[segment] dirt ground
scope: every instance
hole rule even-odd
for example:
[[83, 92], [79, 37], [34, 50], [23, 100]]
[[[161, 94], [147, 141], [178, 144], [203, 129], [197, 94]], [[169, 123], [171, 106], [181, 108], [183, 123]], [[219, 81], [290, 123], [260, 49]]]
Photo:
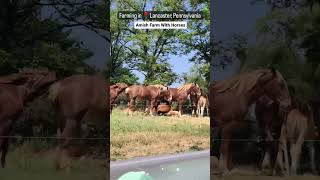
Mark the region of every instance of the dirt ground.
[[211, 180], [320, 180], [320, 176], [305, 175], [295, 176], [284, 177], [278, 176], [257, 175], [256, 171], [254, 171], [252, 167], [245, 167], [247, 166], [237, 167], [231, 172], [233, 173], [229, 176], [225, 176], [223, 177], [218, 174], [218, 161], [216, 157], [211, 156]]

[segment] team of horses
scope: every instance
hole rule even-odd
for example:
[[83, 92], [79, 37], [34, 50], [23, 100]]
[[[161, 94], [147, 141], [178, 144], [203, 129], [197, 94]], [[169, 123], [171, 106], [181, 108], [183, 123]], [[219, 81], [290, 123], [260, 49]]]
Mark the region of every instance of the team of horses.
[[120, 94], [124, 92], [127, 98], [128, 102], [128, 107], [127, 109], [128, 115], [132, 115], [136, 108], [136, 100], [139, 99], [147, 102], [146, 114], [153, 115], [157, 113], [157, 110], [160, 103], [166, 103], [171, 106], [173, 102], [177, 102], [178, 106], [178, 114], [180, 117], [183, 113], [183, 107], [189, 97], [191, 104], [192, 115], [198, 114], [197, 115], [203, 116], [206, 107], [208, 114], [208, 108], [209, 104], [207, 95], [201, 90], [198, 84], [194, 83], [188, 83], [181, 86], [177, 88], [173, 88], [161, 85], [133, 85], [129, 86], [124, 83], [117, 83], [110, 86], [110, 103], [111, 111], [116, 99]]
[[13, 126], [15, 122], [22, 113], [24, 108], [28, 102], [44, 94], [48, 93], [48, 98], [54, 105], [58, 113], [57, 128], [57, 137], [59, 144], [56, 151], [57, 155], [56, 169], [64, 168], [70, 164], [61, 162], [71, 162], [64, 160], [69, 159], [76, 154], [82, 154], [77, 146], [78, 142], [77, 139], [81, 138], [81, 124], [85, 116], [89, 113], [94, 114], [95, 118], [101, 122], [109, 122], [108, 118], [109, 110], [109, 85], [107, 81], [99, 75], [75, 75], [62, 79], [58, 79], [55, 73], [47, 70], [25, 69], [19, 72], [6, 76], [0, 77], [0, 138], [1, 166], [5, 168], [6, 156], [9, 149], [9, 139], [14, 130]]
[[310, 156], [310, 166], [313, 173], [316, 174], [315, 149], [313, 141], [318, 139], [316, 129], [319, 124], [320, 119], [313, 117], [320, 110], [307, 104], [304, 109], [297, 105], [297, 101], [291, 98], [286, 82], [280, 72], [274, 69], [259, 69], [245, 72], [225, 80], [214, 82], [210, 85], [210, 115], [213, 128], [213, 147], [218, 139], [221, 142], [218, 155], [219, 157], [219, 169], [222, 170], [222, 175], [230, 175], [233, 169], [232, 148], [232, 142], [235, 132], [246, 125], [245, 120], [250, 110], [254, 106], [254, 114], [260, 130], [260, 136], [262, 140], [262, 145], [263, 153], [260, 160], [257, 165], [261, 171], [266, 166], [271, 167], [272, 174], [279, 172], [285, 175], [296, 175], [299, 164], [303, 143], [308, 140], [306, 143], [308, 147]]

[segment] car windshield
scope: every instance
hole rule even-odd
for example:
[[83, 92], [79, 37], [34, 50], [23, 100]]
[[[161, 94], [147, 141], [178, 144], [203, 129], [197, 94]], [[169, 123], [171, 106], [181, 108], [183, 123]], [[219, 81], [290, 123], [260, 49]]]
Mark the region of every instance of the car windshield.
[[[111, 180], [116, 180], [122, 175], [129, 172], [134, 172], [143, 171], [147, 173], [151, 177], [155, 180], [178, 180], [182, 179], [186, 180], [201, 179], [210, 179], [210, 160], [209, 155], [205, 156], [204, 157], [204, 153], [200, 154], [201, 153], [187, 153], [183, 155], [157, 157], [143, 160], [133, 161], [126, 161], [121, 163], [121, 166], [111, 165]], [[182, 159], [174, 159], [180, 156]], [[127, 164], [127, 166], [124, 165]]]

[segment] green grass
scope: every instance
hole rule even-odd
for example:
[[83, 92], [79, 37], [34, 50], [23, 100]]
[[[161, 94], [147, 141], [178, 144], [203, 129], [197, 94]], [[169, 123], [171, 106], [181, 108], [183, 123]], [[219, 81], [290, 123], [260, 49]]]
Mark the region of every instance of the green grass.
[[112, 112], [111, 119], [111, 160], [128, 159], [136, 157], [149, 156], [176, 153], [188, 151], [197, 151], [209, 148], [210, 140], [210, 121], [208, 117], [203, 117], [199, 118], [187, 116], [183, 117], [151, 116], [147, 116], [140, 112], [135, 112], [133, 116], [129, 116], [122, 110], [116, 109]]
[[74, 160], [72, 164], [70, 171], [65, 170], [61, 170], [57, 171], [54, 166], [54, 162], [55, 158], [53, 151], [41, 152], [36, 153], [31, 151], [30, 144], [25, 144], [20, 147], [14, 148], [11, 149], [7, 156], [7, 163], [6, 167], [0, 170], [0, 180], [22, 180], [26, 179], [39, 180], [89, 180], [105, 180], [107, 175], [107, 169], [105, 160], [97, 159], [93, 159], [89, 157], [84, 157], [78, 160]]
[[128, 116], [122, 111], [118, 110], [113, 110], [111, 117], [111, 135], [124, 134], [128, 134], [136, 132], [172, 132], [185, 134], [189, 135], [200, 136], [210, 136], [210, 126], [207, 121], [208, 119], [201, 118], [197, 118], [200, 123], [196, 125], [189, 122], [188, 123], [188, 119], [194, 119], [192, 118], [187, 118], [183, 117], [179, 118], [178, 117], [174, 118], [165, 116], [147, 116], [140, 112], [136, 112], [132, 117]]

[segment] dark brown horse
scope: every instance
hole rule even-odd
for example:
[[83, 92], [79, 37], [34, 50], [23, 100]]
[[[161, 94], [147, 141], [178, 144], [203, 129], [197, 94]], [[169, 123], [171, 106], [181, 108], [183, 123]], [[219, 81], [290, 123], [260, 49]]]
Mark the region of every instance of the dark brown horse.
[[9, 138], [5, 136], [9, 136], [13, 125], [15, 121], [20, 115], [24, 107], [26, 102], [34, 98], [48, 85], [52, 83], [57, 79], [55, 73], [44, 70], [25, 69], [24, 70], [12, 75], [0, 78], [0, 136], [4, 136], [2, 137], [0, 139], [0, 151], [2, 151], [1, 160], [1, 166], [4, 167], [6, 159], [6, 154], [8, 150]]
[[119, 94], [121, 94], [128, 86], [127, 84], [123, 83], [117, 83], [115, 84], [110, 86], [110, 112], [112, 111], [114, 103]]
[[136, 98], [140, 99], [145, 100], [149, 102], [148, 108], [149, 110], [149, 114], [152, 115], [154, 114], [157, 107], [157, 106], [161, 100], [165, 100], [169, 102], [171, 102], [172, 98], [172, 96], [170, 92], [167, 87], [147, 86], [137, 85], [133, 85], [127, 88], [126, 87], [125, 93], [127, 94], [128, 102], [128, 114], [132, 115], [132, 113], [134, 109], [135, 103]]
[[81, 137], [81, 122], [87, 114], [94, 118], [97, 122], [101, 123], [105, 122], [105, 126], [109, 124], [108, 114], [110, 109], [109, 107], [110, 103], [108, 93], [105, 89], [109, 89], [108, 82], [101, 77], [97, 76], [81, 75], [73, 75], [55, 83], [49, 88], [49, 99], [54, 102], [60, 115], [58, 121], [58, 128], [57, 135], [60, 139], [59, 146], [57, 150], [57, 168], [70, 168], [70, 161], [67, 160], [67, 164], [61, 164], [71, 156], [71, 152], [80, 144], [76, 139]]
[[250, 106], [262, 96], [265, 95], [280, 104], [280, 109], [286, 111], [291, 103], [289, 92], [285, 81], [280, 73], [273, 69], [261, 69], [254, 71], [243, 73], [227, 80], [221, 81], [210, 85], [210, 116], [214, 127], [213, 132], [214, 135], [216, 130], [218, 132], [221, 130], [222, 143], [220, 149], [220, 160], [223, 167], [224, 174], [228, 174], [232, 167], [232, 157], [230, 149], [230, 141], [235, 130], [244, 126], [244, 119]]
[[178, 88], [169, 88], [170, 91], [172, 95], [172, 102], [177, 102], [179, 106], [179, 111], [180, 117], [183, 113], [183, 107], [189, 96], [191, 101], [192, 107], [192, 114], [196, 113], [197, 111], [197, 106], [198, 100], [201, 95], [201, 90], [199, 86], [195, 83], [189, 83], [182, 86]]
[[266, 96], [262, 96], [256, 103], [255, 110], [255, 115], [258, 122], [261, 134], [260, 134], [262, 141], [262, 150], [263, 152], [260, 161], [258, 165], [261, 170], [262, 170], [269, 165], [272, 173], [275, 170], [277, 154], [278, 153], [279, 143], [281, 128], [284, 118], [284, 114], [279, 113], [279, 105]]

